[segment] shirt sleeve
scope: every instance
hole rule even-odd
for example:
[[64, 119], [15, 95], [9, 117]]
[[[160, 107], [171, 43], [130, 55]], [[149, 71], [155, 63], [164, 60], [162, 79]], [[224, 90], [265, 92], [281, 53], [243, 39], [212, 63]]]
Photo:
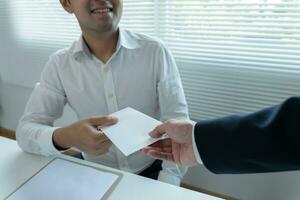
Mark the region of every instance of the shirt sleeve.
[[157, 89], [159, 100], [159, 104], [161, 115], [161, 121], [165, 121], [172, 118], [183, 119], [188, 119], [188, 108], [184, 93], [183, 87], [177, 66], [173, 57], [170, 51], [166, 47], [162, 47], [157, 63], [158, 79]]
[[203, 164], [202, 160], [200, 156], [200, 154], [197, 147], [195, 140], [195, 130], [194, 132], [195, 128], [196, 122], [194, 122], [193, 125], [192, 137], [193, 149], [196, 160], [199, 164]]
[[158, 179], [160, 181], [174, 185], [179, 186], [180, 186], [182, 178], [186, 173], [188, 169], [188, 167], [174, 164], [174, 163], [167, 161], [163, 161], [162, 164], [162, 169], [159, 174]]
[[51, 56], [43, 71], [41, 76], [40, 83], [37, 83], [33, 90], [25, 109], [24, 113], [19, 122], [16, 133], [17, 142], [22, 149], [27, 152], [44, 155], [53, 155], [61, 153], [53, 145], [52, 137], [53, 133], [58, 127], [53, 127], [53, 122], [62, 115], [64, 107], [66, 103], [66, 97], [62, 88], [61, 83], [59, 77], [57, 73], [56, 64]]
[[[183, 89], [180, 76], [174, 59], [171, 53], [167, 48], [162, 45], [158, 57], [157, 61], [158, 81], [157, 88], [159, 100], [159, 106], [161, 114], [161, 121], [165, 121], [173, 118], [182, 119], [188, 119], [188, 108]], [[158, 180], [179, 186], [183, 177], [187, 171], [188, 168], [184, 166], [180, 166], [173, 163], [167, 161], [163, 161], [162, 166], [162, 170], [159, 175]]]

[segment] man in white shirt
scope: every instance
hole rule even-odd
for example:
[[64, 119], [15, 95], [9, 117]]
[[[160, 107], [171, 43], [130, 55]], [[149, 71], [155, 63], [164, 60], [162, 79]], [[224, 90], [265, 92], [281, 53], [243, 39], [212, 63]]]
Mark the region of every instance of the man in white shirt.
[[[84, 159], [138, 174], [145, 174], [151, 165], [155, 164], [154, 169], [160, 169], [153, 159], [138, 152], [126, 158], [97, 127], [117, 123], [116, 119], [108, 117], [92, 117], [96, 116], [105, 116], [129, 106], [157, 119], [164, 121], [171, 118], [188, 118], [187, 106], [178, 70], [171, 54], [161, 42], [153, 38], [125, 30], [121, 30], [118, 26], [122, 13], [122, 0], [59, 0], [66, 11], [76, 16], [82, 31], [82, 36], [69, 48], [58, 51], [51, 56], [42, 73], [40, 81], [36, 86], [30, 98], [17, 129], [17, 140], [20, 147], [25, 151], [45, 155], [55, 155], [68, 148], [75, 147], [83, 151]], [[170, 162], [162, 162], [162, 169], [159, 173], [158, 179], [178, 186], [182, 177], [186, 171], [186, 167], [180, 167]], [[53, 127], [53, 121], [61, 116], [66, 103], [73, 109], [80, 121], [65, 127]]]

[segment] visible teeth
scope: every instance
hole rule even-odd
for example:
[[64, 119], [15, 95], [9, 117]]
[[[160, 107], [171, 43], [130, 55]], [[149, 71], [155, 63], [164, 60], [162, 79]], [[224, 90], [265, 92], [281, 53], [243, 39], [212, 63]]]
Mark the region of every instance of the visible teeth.
[[97, 9], [92, 12], [94, 13], [106, 13], [110, 11], [110, 9], [106, 8], [104, 9]]

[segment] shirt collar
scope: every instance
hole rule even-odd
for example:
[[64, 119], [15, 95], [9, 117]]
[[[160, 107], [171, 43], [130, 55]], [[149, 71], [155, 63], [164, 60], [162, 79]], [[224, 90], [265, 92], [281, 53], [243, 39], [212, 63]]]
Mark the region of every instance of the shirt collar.
[[76, 59], [81, 55], [83, 54], [89, 57], [90, 58], [92, 58], [92, 55], [87, 45], [82, 36], [80, 36], [80, 37], [74, 44], [73, 50], [73, 54]]
[[[120, 27], [119, 29], [119, 37], [118, 39], [116, 51], [119, 51], [120, 48], [123, 47], [127, 49], [135, 49], [140, 48], [140, 45], [137, 39], [132, 34], [125, 30], [122, 30]], [[73, 54], [75, 58], [78, 58], [79, 55], [82, 54], [82, 53], [90, 58], [92, 58], [92, 55], [83, 37], [81, 35], [80, 38], [75, 42], [73, 50]]]
[[131, 49], [135, 49], [140, 48], [141, 44], [140, 46], [138, 39], [133, 36], [129, 31], [121, 29], [120, 27], [119, 30], [119, 38], [117, 47], [118, 49], [118, 46], [123, 46], [124, 48]]

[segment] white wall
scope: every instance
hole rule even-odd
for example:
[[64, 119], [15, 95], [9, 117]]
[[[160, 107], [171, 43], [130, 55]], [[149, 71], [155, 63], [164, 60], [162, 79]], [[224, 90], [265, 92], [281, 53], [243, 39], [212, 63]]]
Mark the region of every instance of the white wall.
[[[29, 97], [32, 91], [32, 88], [28, 87], [21, 86], [9, 83], [4, 83], [3, 80], [0, 84], [0, 126], [11, 130], [15, 130], [18, 124], [18, 121], [22, 115], [26, 104]], [[66, 106], [64, 112], [63, 116], [55, 122], [55, 125], [61, 126], [69, 124], [76, 121], [76, 117], [74, 113], [69, 106]]]
[[0, 120], [1, 126], [8, 129], [15, 130], [19, 119], [23, 112], [26, 102], [29, 97], [31, 90], [25, 87], [18, 86], [5, 83], [2, 82], [0, 83], [1, 87], [0, 99], [1, 101]]

